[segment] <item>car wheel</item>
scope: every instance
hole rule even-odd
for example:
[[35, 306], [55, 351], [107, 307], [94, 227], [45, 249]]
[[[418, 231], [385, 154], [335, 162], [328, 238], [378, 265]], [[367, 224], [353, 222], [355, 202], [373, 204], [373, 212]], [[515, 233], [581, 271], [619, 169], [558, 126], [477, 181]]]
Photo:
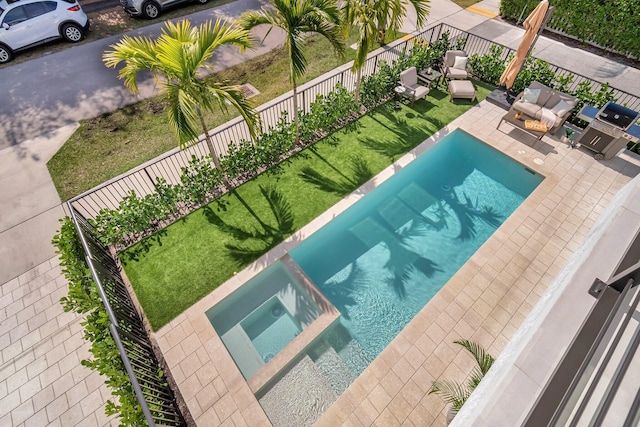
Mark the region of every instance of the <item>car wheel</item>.
[[144, 17], [148, 19], [153, 19], [157, 18], [160, 14], [160, 9], [158, 5], [154, 2], [152, 1], [148, 1], [143, 4], [142, 12]]
[[207, 0], [196, 0], [197, 3], [201, 4], [205, 4], [209, 1]]
[[3, 64], [9, 62], [13, 59], [14, 56], [12, 51], [7, 46], [0, 44], [0, 64]]
[[72, 23], [66, 23], [62, 28], [62, 34], [63, 38], [69, 42], [74, 43], [78, 42], [82, 40], [84, 36], [82, 29], [78, 24]]

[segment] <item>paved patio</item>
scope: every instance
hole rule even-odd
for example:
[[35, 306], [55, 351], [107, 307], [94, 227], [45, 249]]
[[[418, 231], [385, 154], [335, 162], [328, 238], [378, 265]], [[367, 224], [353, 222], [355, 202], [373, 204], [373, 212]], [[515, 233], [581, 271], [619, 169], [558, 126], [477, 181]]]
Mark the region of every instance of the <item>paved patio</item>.
[[103, 379], [98, 373], [81, 365], [79, 361], [89, 358], [89, 346], [82, 338], [83, 330], [76, 314], [63, 312], [59, 300], [68, 293], [67, 282], [58, 264], [58, 258], [54, 257], [38, 265], [4, 284], [0, 288], [0, 398], [0, 425], [33, 427], [48, 426], [97, 426], [118, 425], [117, 419], [105, 416], [105, 403], [112, 396]]
[[[455, 128], [463, 129], [546, 177], [540, 185], [328, 410], [316, 423], [320, 426], [416, 425], [445, 426], [445, 405], [439, 397], [426, 395], [432, 380], [442, 376], [454, 380], [464, 380], [473, 367], [473, 359], [452, 342], [463, 337], [477, 341], [497, 357], [536, 303], [576, 249], [613, 196], [640, 171], [640, 159], [625, 152], [609, 161], [597, 162], [588, 150], [570, 148], [555, 137], [545, 136], [541, 141], [505, 123], [497, 130], [496, 125], [505, 111], [484, 101], [397, 162], [405, 165]], [[207, 310], [271, 262], [279, 258], [298, 241], [326, 223], [361, 197], [353, 194], [168, 324], [157, 333], [158, 342], [192, 414], [198, 425], [270, 425], [268, 419], [205, 315]], [[375, 179], [375, 185], [394, 173], [391, 166]]]

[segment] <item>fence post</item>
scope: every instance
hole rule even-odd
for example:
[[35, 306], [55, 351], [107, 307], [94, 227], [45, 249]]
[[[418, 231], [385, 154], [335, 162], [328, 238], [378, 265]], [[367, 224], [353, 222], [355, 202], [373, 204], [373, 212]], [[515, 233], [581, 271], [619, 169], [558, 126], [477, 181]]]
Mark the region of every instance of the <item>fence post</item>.
[[154, 182], [150, 175], [146, 167], [142, 170], [146, 173], [145, 174], [151, 183], [151, 184], [157, 191], [157, 186], [155, 180]]

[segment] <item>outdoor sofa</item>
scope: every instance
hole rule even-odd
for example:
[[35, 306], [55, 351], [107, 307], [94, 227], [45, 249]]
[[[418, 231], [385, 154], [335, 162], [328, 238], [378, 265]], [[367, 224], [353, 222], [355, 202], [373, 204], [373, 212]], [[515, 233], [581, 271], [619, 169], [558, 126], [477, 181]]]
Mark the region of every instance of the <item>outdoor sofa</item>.
[[[517, 127], [530, 133], [531, 129], [526, 127], [528, 121], [538, 121], [544, 123], [547, 128], [546, 132], [542, 131], [535, 131], [531, 132], [540, 138], [546, 133], [553, 134], [557, 133], [564, 123], [570, 116], [577, 103], [577, 98], [562, 92], [556, 91], [541, 83], [534, 81], [521, 93], [517, 97], [511, 106], [510, 110], [503, 117], [498, 124], [498, 128], [502, 122], [506, 121]], [[519, 118], [517, 113], [521, 113]]]

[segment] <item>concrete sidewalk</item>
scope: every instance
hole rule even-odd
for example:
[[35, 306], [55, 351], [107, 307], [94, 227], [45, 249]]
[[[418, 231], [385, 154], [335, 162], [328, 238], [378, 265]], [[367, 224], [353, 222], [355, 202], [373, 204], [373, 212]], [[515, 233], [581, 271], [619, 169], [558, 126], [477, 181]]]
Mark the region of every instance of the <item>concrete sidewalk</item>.
[[[80, 360], [88, 357], [87, 349], [81, 338], [80, 318], [63, 312], [58, 300], [66, 294], [66, 284], [50, 241], [59, 226], [58, 220], [65, 214], [45, 164], [78, 126], [74, 124], [46, 133], [39, 137], [0, 151], [0, 246], [0, 398], [0, 425], [116, 425], [117, 421], [106, 419], [103, 406], [109, 394], [98, 375], [79, 365]], [[599, 80], [611, 82], [615, 87], [640, 96], [640, 71], [542, 37], [533, 54], [560, 66]], [[515, 48], [524, 31], [493, 18], [498, 12], [500, 0], [484, 0], [465, 11], [448, 0], [431, 0], [431, 11], [428, 26], [442, 22]], [[245, 60], [237, 52], [225, 52], [216, 59], [227, 65]], [[402, 30], [410, 33], [416, 28], [408, 23]], [[224, 15], [227, 9], [223, 6], [216, 14]]]

